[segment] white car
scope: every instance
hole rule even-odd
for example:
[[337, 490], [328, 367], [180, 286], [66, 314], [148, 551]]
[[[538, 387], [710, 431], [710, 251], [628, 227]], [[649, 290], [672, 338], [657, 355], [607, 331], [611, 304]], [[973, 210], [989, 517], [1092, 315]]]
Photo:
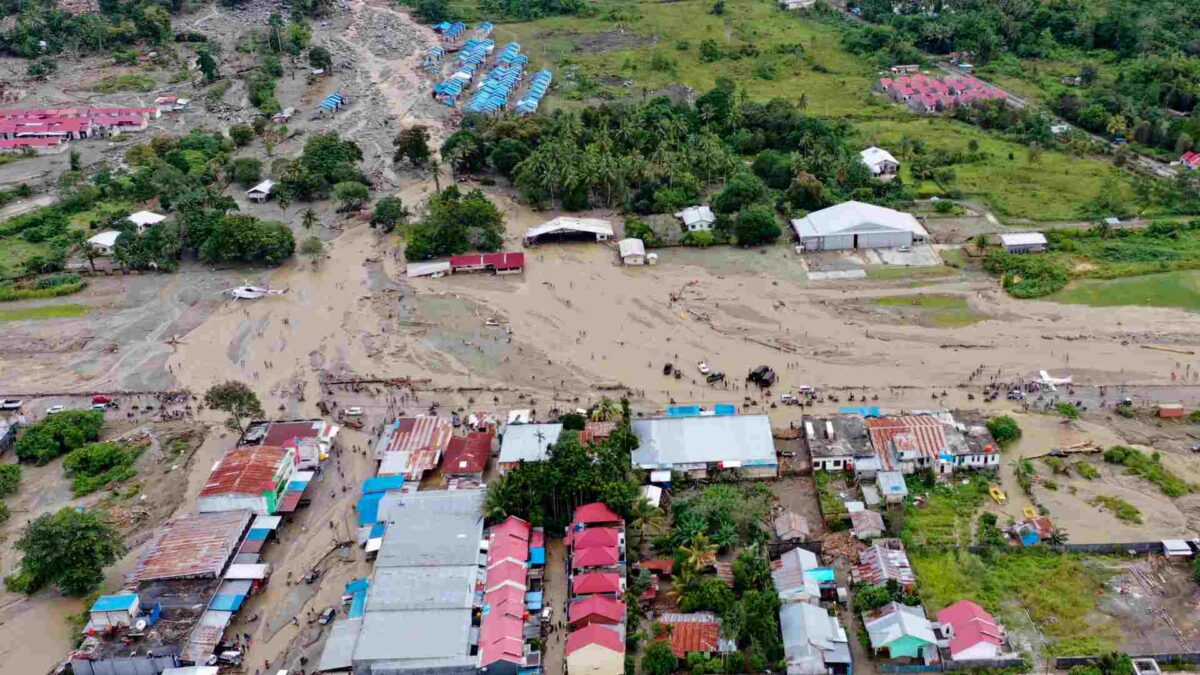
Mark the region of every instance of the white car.
[[911, 246], [905, 245], [904, 245], [897, 247], [896, 251], [901, 252], [905, 252], [903, 253], [911, 252]]
[[707, 363], [702, 361], [698, 363], [698, 369], [701, 374], [708, 375], [710, 372], [710, 368]]
[[364, 412], [363, 408], [355, 406], [343, 410], [343, 415], [350, 417], [354, 417], [361, 416]]
[[46, 412], [47, 415], [53, 415], [64, 411], [66, 406], [60, 405], [53, 405], [48, 408]]

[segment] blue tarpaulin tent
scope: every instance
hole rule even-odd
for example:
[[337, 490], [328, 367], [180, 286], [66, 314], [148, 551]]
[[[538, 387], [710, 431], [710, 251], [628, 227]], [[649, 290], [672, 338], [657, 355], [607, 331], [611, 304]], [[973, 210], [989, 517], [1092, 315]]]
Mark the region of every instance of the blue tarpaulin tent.
[[239, 610], [246, 596], [238, 595], [215, 595], [208, 609], [216, 611], [226, 611], [235, 612]]
[[844, 414], [857, 414], [866, 417], [881, 417], [880, 407], [876, 406], [844, 406], [839, 408], [839, 413]]
[[356, 504], [356, 509], [358, 513], [358, 526], [374, 525], [378, 520], [378, 511], [379, 503], [386, 493], [382, 492], [376, 492], [363, 495]]
[[383, 492], [401, 489], [406, 481], [404, 475], [393, 475], [391, 476], [379, 476], [370, 478], [363, 482], [361, 489], [362, 494], [367, 494], [375, 492]]
[[546, 561], [546, 555], [545, 548], [541, 547], [535, 547], [530, 549], [530, 553], [529, 564], [535, 566], [544, 566]]

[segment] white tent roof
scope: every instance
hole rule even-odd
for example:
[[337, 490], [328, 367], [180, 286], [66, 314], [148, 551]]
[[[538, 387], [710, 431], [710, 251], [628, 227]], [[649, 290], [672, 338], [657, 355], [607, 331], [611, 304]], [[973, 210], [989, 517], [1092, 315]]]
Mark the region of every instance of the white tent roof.
[[156, 224], [166, 220], [166, 216], [147, 211], [139, 211], [128, 216], [128, 220], [141, 227]]
[[646, 499], [653, 507], [657, 508], [660, 507], [663, 490], [661, 487], [653, 485], [645, 485], [641, 487], [642, 497]]
[[1019, 233], [999, 234], [1003, 246], [1009, 246], [1047, 245], [1047, 238], [1041, 232], [1021, 232]]
[[676, 217], [682, 219], [687, 227], [694, 223], [711, 223], [715, 221], [715, 217], [710, 207], [703, 205], [688, 207], [679, 212], [675, 213]]
[[907, 230], [922, 238], [928, 238], [928, 233], [916, 218], [910, 214], [887, 208], [855, 201], [850, 201], [813, 212], [801, 219], [794, 219], [790, 222], [798, 236], [802, 238], [847, 234], [858, 234]]
[[525, 237], [530, 239], [553, 233], [574, 231], [579, 232], [588, 232], [600, 235], [613, 236], [613, 230], [610, 222], [604, 219], [569, 217], [564, 216], [556, 218], [546, 223], [528, 229], [525, 233]]
[[114, 230], [109, 230], [100, 233], [88, 239], [88, 243], [98, 246], [109, 248], [113, 247], [122, 232]]
[[448, 261], [433, 261], [431, 262], [422, 262], [410, 263], [407, 265], [406, 272], [409, 278], [425, 276], [429, 276], [438, 273], [449, 273], [452, 267]]
[[898, 163], [894, 156], [889, 152], [883, 149], [872, 146], [860, 152], [861, 162], [867, 166], [873, 168], [884, 162]]
[[275, 185], [274, 181], [267, 179], [247, 191], [247, 194], [252, 194], [259, 193], [264, 194], [269, 194]]
[[631, 255], [645, 255], [645, 248], [644, 243], [641, 239], [635, 238], [629, 238], [618, 241], [618, 245], [621, 259]]

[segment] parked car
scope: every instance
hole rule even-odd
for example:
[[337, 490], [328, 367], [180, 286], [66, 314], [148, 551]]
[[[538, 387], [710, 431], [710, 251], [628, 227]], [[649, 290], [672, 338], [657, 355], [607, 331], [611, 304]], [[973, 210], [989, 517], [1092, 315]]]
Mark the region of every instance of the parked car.
[[708, 375], [710, 372], [710, 368], [707, 363], [702, 361], [698, 363], [698, 369], [701, 374]]
[[53, 405], [48, 408], [46, 412], [47, 415], [52, 415], [57, 414], [65, 410], [65, 406], [60, 404], [58, 405]]
[[765, 365], [761, 365], [751, 370], [748, 374], [747, 380], [751, 382], [759, 382], [766, 373], [770, 371], [769, 367]]
[[108, 409], [108, 405], [103, 403], [96, 403], [91, 406], [91, 410], [100, 411], [105, 411]]
[[904, 245], [897, 247], [896, 251], [901, 252], [911, 252], [912, 248], [908, 245]]
[[93, 396], [92, 401], [93, 404], [109, 404], [112, 402], [109, 396], [102, 395]]
[[17, 410], [21, 408], [23, 404], [23, 401], [18, 399], [2, 399], [0, 402], [0, 410]]
[[543, 623], [548, 623], [551, 621], [553, 614], [552, 609], [554, 608], [547, 606], [543, 608], [541, 615], [541, 619]]
[[1026, 397], [1024, 392], [1018, 389], [1013, 389], [1008, 392], [1007, 397], [1008, 400], [1018, 401], [1025, 400]]
[[707, 383], [714, 383], [722, 381], [725, 379], [725, 373], [718, 371], [710, 373], [706, 378]]
[[354, 406], [356, 407], [350, 407], [343, 410], [343, 416], [354, 417], [361, 416], [364, 412], [362, 407]]
[[1196, 453], [1200, 453], [1200, 444], [1195, 444], [1197, 445], [1192, 445], [1190, 448], [1191, 452]]
[[801, 385], [796, 388], [799, 393], [803, 395], [811, 395], [815, 393], [815, 389], [808, 385]]
[[791, 394], [786, 393], [781, 395], [780, 402], [784, 405], [797, 405], [800, 403], [799, 399]]
[[336, 607], [330, 607], [322, 612], [318, 621], [320, 625], [326, 625], [332, 621], [336, 613]]

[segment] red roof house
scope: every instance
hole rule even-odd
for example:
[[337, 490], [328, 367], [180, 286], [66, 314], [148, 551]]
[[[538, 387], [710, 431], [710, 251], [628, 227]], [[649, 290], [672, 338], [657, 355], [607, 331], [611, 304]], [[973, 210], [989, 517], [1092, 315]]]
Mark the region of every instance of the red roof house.
[[624, 654], [625, 648], [624, 640], [617, 631], [598, 624], [591, 624], [573, 632], [568, 636], [566, 648], [567, 656], [590, 645], [598, 645], [613, 652]]
[[999, 657], [1004, 650], [1005, 634], [1004, 630], [989, 613], [976, 603], [966, 600], [961, 600], [937, 612], [937, 621], [943, 625], [943, 632], [950, 634], [949, 651], [953, 660], [995, 659]]
[[271, 446], [239, 447], [228, 451], [213, 469], [201, 491], [197, 502], [198, 510], [203, 513], [245, 510], [264, 515], [272, 515], [280, 505], [279, 501], [295, 468], [292, 453], [283, 448]]
[[598, 527], [588, 528], [578, 533], [573, 538], [572, 545], [575, 551], [599, 546], [608, 547], [614, 547], [619, 545], [620, 541], [620, 531], [614, 528]]
[[576, 575], [572, 578], [572, 594], [576, 596], [590, 594], [619, 594], [622, 590], [620, 574], [613, 572], [589, 572]]
[[576, 524], [590, 525], [605, 524], [622, 524], [624, 520], [604, 504], [600, 502], [595, 502], [588, 504], [582, 505], [575, 510], [573, 521]]
[[590, 595], [582, 599], [572, 602], [568, 609], [568, 621], [574, 627], [579, 627], [595, 623], [610, 624], [614, 625], [624, 622], [626, 611], [625, 603], [603, 595]]
[[488, 554], [489, 567], [507, 560], [523, 563], [527, 562], [529, 558], [529, 544], [512, 537], [501, 537], [493, 542], [489, 547]]
[[485, 591], [490, 592], [504, 586], [509, 586], [522, 589], [526, 589], [526, 581], [527, 571], [524, 564], [506, 559], [494, 565], [487, 570]]
[[667, 613], [659, 617], [659, 622], [670, 627], [670, 641], [672, 650], [678, 658], [685, 659], [689, 653], [716, 653], [719, 649], [721, 625], [716, 616], [708, 612], [697, 612], [688, 614]]
[[491, 431], [485, 432], [471, 432], [465, 436], [453, 436], [448, 444], [441, 463], [441, 470], [444, 475], [451, 476], [480, 476], [484, 473], [491, 451], [493, 436]]
[[575, 569], [594, 567], [605, 567], [617, 564], [620, 560], [620, 552], [617, 546], [597, 546], [575, 551], [572, 557], [572, 564]]

